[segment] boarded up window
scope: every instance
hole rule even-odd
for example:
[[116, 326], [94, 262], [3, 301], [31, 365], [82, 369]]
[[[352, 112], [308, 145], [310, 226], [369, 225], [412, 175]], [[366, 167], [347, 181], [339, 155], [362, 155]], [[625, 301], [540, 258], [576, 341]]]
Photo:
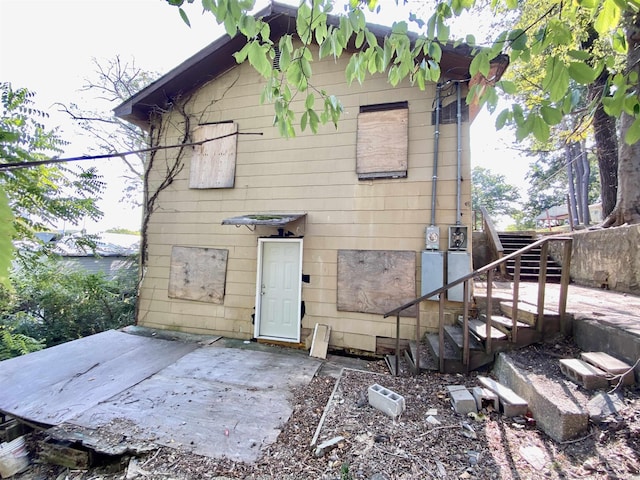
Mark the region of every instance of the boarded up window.
[[[416, 252], [410, 251], [338, 250], [338, 269], [337, 310], [342, 311], [349, 311], [366, 313], [383, 314], [416, 298], [416, 284], [415, 280], [416, 264]], [[402, 316], [415, 316], [417, 310], [413, 307], [403, 311]]]
[[356, 170], [359, 179], [380, 178], [402, 178], [407, 176], [408, 155], [408, 105], [405, 101], [400, 103], [362, 107], [358, 116], [357, 139], [357, 151]]
[[221, 124], [204, 125], [197, 128], [192, 135], [195, 142], [221, 137], [225, 138], [216, 139], [194, 147], [194, 151], [191, 161], [189, 187], [195, 189], [218, 188], [233, 188], [235, 175], [237, 140], [237, 134], [238, 127], [236, 123], [219, 123]]
[[174, 298], [222, 304], [224, 297], [228, 250], [208, 248], [175, 246], [172, 248], [168, 296]]

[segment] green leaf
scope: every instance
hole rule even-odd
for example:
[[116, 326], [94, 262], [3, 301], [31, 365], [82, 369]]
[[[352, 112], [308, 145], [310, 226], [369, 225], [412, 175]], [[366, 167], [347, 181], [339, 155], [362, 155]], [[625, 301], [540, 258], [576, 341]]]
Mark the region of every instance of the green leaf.
[[640, 118], [637, 117], [633, 122], [626, 132], [624, 140], [628, 145], [632, 145], [640, 141]]
[[317, 114], [314, 110], [308, 110], [309, 118], [309, 124], [313, 133], [315, 134], [318, 132], [318, 128], [320, 120]]
[[490, 61], [485, 51], [481, 51], [474, 57], [470, 65], [470, 73], [472, 77], [480, 72], [483, 76], [488, 77], [490, 69]]
[[568, 69], [569, 76], [578, 83], [585, 85], [591, 84], [597, 77], [599, 72], [595, 69], [590, 68], [589, 66], [584, 63], [580, 62], [570, 62]]
[[628, 49], [626, 37], [624, 30], [619, 28], [613, 33], [612, 38], [612, 46], [615, 52], [622, 54], [626, 54]]
[[550, 131], [549, 125], [544, 121], [542, 117], [534, 114], [532, 114], [532, 131], [535, 138], [540, 142], [545, 143], [549, 139]]
[[359, 49], [363, 44], [365, 39], [365, 34], [364, 30], [359, 30], [356, 36], [355, 43], [355, 47]]
[[585, 61], [591, 58], [591, 54], [589, 52], [580, 50], [571, 50], [567, 52], [569, 56], [577, 60]]
[[305, 109], [309, 110], [313, 109], [314, 101], [315, 103], [315, 98], [314, 94], [311, 93], [307, 95], [305, 102]]
[[570, 81], [568, 70], [562, 61], [558, 58], [553, 56], [548, 58], [546, 66], [545, 78], [544, 78], [542, 83], [543, 89], [549, 92], [549, 96], [552, 102], [559, 101], [564, 96], [568, 89]]
[[179, 13], [182, 19], [187, 26], [191, 27], [191, 25], [188, 16], [184, 10], [180, 7], [179, 9]]
[[612, 30], [618, 27], [620, 20], [621, 10], [614, 0], [604, 0], [600, 12], [597, 17], [594, 26], [598, 33], [603, 36]]
[[496, 120], [495, 125], [497, 130], [498, 130], [502, 129], [511, 118], [511, 113], [508, 109], [504, 109], [506, 110], [501, 111], [496, 118]]
[[248, 56], [249, 62], [254, 69], [264, 77], [268, 79], [271, 75], [272, 69], [272, 63], [268, 60], [267, 54], [269, 47], [265, 45], [261, 45], [258, 41], [252, 41], [248, 50]]
[[513, 81], [501, 80], [498, 84], [506, 94], [511, 95], [515, 94], [517, 91], [517, 87], [515, 83]]
[[428, 52], [428, 54], [435, 62], [440, 63], [442, 56], [442, 50], [440, 46], [437, 42], [432, 42], [429, 43]]
[[308, 111], [305, 111], [302, 116], [301, 119], [300, 125], [301, 131], [305, 131], [308, 121]]
[[515, 29], [509, 34], [508, 38], [510, 45], [511, 49], [518, 51], [523, 50], [527, 48], [527, 35], [525, 31], [521, 29]]
[[543, 120], [549, 125], [555, 125], [561, 122], [563, 117], [562, 112], [558, 109], [553, 107], [547, 106], [542, 106], [540, 110]]

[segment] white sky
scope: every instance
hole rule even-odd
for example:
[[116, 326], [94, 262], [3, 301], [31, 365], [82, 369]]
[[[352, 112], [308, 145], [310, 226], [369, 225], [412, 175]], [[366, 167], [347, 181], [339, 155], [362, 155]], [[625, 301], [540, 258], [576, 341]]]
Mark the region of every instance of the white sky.
[[[214, 40], [220, 31], [211, 15], [202, 16], [194, 6], [189, 10], [192, 29], [188, 28], [181, 20], [176, 9], [169, 6], [162, 0], [0, 0], [0, 81], [10, 81], [14, 88], [25, 87], [35, 92], [37, 107], [49, 113], [48, 127], [61, 126], [61, 137], [71, 143], [67, 150], [68, 155], [86, 154], [86, 143], [73, 128], [66, 116], [58, 112], [55, 103], [86, 105], [90, 110], [90, 96], [79, 92], [86, 78], [91, 77], [94, 71], [92, 59], [107, 60], [119, 55], [125, 61], [135, 59], [136, 65], [144, 70], [165, 73]], [[472, 162], [506, 175], [509, 183], [521, 186], [529, 161], [515, 158], [501, 143], [485, 110], [472, 125]], [[100, 223], [83, 225], [90, 231], [100, 231], [111, 227], [140, 228], [140, 211], [132, 211], [132, 206], [120, 203], [122, 184], [118, 179], [121, 163], [112, 159], [104, 174], [109, 187], [101, 205], [106, 215]]]

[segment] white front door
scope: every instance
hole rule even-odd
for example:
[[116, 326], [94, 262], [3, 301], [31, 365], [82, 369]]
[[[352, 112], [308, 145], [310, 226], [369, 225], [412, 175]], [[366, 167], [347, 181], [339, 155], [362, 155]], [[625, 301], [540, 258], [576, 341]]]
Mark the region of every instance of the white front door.
[[258, 272], [257, 279], [255, 337], [267, 338], [285, 341], [300, 342], [301, 287], [302, 275], [302, 239], [292, 239], [260, 238], [258, 248]]

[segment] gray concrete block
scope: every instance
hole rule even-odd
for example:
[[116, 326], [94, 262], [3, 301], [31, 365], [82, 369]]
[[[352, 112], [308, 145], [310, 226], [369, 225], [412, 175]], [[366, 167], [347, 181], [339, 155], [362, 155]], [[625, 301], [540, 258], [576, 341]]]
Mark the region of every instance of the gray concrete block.
[[609, 383], [605, 372], [578, 359], [571, 358], [573, 359], [560, 359], [560, 368], [562, 373], [576, 383], [588, 390], [594, 390], [608, 387]]
[[488, 377], [478, 376], [478, 380], [488, 389], [493, 392], [498, 396], [502, 410], [503, 415], [510, 417], [527, 414], [528, 402], [506, 386]]
[[535, 374], [518, 369], [506, 353], [500, 353], [494, 365], [493, 373], [499, 381], [527, 400], [538, 427], [556, 441], [563, 441], [583, 436], [587, 433], [589, 418], [588, 413], [575, 403], [569, 395], [560, 396], [556, 392], [553, 396], [548, 395]]
[[609, 383], [616, 386], [620, 381], [621, 385], [629, 386], [635, 384], [635, 375], [630, 365], [604, 352], [581, 352], [581, 360], [602, 370], [609, 375]]
[[388, 389], [377, 384], [373, 384], [368, 389], [368, 396], [369, 404], [394, 419], [403, 413], [405, 409], [405, 401], [404, 397]]
[[485, 388], [477, 386], [472, 389], [472, 394], [475, 398], [477, 409], [480, 410], [487, 407], [487, 406], [491, 406], [496, 412], [499, 412], [499, 399], [497, 394]]
[[472, 394], [465, 388], [462, 389], [458, 389], [450, 390], [449, 394], [452, 406], [457, 413], [465, 415], [471, 412], [477, 413], [476, 402]]

